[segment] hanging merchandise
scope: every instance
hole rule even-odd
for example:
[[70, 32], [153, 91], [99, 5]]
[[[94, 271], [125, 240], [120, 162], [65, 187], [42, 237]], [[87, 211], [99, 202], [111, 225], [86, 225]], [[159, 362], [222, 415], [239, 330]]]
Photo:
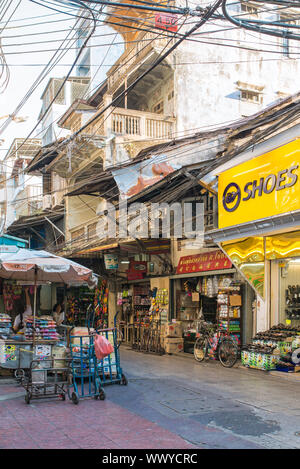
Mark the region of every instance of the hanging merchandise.
[[4, 282], [3, 287], [3, 298], [4, 302], [5, 312], [9, 314], [12, 314], [14, 307], [14, 303], [19, 300], [20, 300], [22, 293], [22, 286], [18, 285], [16, 285], [16, 282], [11, 281], [13, 282]]
[[89, 289], [88, 287], [83, 286], [81, 287], [74, 287], [70, 288], [68, 295], [67, 302], [68, 305], [66, 317], [68, 324], [75, 326], [86, 326], [87, 313], [89, 306], [93, 303], [94, 299], [94, 291]]
[[117, 295], [117, 305], [121, 306], [123, 303], [123, 299], [122, 292], [118, 292]]
[[200, 293], [202, 293], [202, 283], [200, 277], [196, 287], [196, 291]]
[[213, 279], [213, 296], [217, 296], [219, 287], [218, 277], [216, 276], [214, 276]]
[[207, 296], [207, 279], [205, 276], [203, 283], [203, 295], [206, 296]]
[[207, 296], [211, 298], [214, 296], [213, 282], [212, 278], [208, 278], [207, 283]]
[[68, 323], [74, 325], [78, 325], [78, 318], [80, 314], [79, 301], [79, 299], [74, 296], [68, 296], [68, 305], [66, 318]]
[[94, 301], [95, 321], [94, 327], [97, 328], [101, 327], [102, 328], [108, 327], [108, 285], [107, 280], [103, 279], [99, 279], [98, 286], [95, 291]]

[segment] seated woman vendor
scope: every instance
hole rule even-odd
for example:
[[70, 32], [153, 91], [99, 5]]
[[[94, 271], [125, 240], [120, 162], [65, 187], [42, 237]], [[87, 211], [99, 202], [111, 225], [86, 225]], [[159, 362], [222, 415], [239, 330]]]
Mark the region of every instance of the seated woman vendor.
[[53, 307], [53, 318], [57, 325], [59, 326], [63, 323], [64, 319], [64, 313], [62, 309], [62, 305], [58, 303]]
[[27, 308], [24, 308], [24, 304], [21, 302], [16, 304], [17, 315], [14, 322], [13, 328], [14, 332], [24, 332], [26, 319], [30, 316], [32, 315], [32, 311], [30, 298], [28, 290], [30, 289], [26, 288], [25, 287], [26, 307]]

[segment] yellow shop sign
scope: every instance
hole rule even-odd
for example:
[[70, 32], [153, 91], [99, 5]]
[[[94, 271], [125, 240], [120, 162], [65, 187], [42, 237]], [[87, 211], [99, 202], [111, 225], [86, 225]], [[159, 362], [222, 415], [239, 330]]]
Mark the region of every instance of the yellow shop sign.
[[294, 141], [230, 169], [220, 174], [218, 191], [219, 205], [219, 228], [227, 227], [300, 209], [300, 138]]

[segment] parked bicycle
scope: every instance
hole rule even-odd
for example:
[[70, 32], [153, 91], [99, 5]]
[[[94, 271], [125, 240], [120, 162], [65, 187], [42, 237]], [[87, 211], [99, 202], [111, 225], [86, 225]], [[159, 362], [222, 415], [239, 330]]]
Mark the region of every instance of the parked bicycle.
[[238, 358], [239, 353], [239, 349], [238, 345], [235, 340], [224, 332], [221, 332], [216, 342], [215, 339], [216, 326], [208, 324], [204, 321], [200, 321], [196, 341], [194, 345], [194, 357], [198, 362], [202, 362], [208, 355], [208, 350], [211, 349], [215, 352], [219, 360], [224, 367], [232, 367], [236, 362]]
[[148, 353], [164, 354], [164, 349], [161, 342], [161, 321], [148, 318], [143, 318], [143, 321], [140, 320], [137, 330], [137, 341], [132, 343], [132, 348], [138, 351]]
[[164, 350], [162, 346], [161, 339], [161, 321], [159, 320], [152, 320], [150, 324], [149, 330], [148, 332], [147, 351], [150, 352], [156, 353], [161, 355], [164, 354]]

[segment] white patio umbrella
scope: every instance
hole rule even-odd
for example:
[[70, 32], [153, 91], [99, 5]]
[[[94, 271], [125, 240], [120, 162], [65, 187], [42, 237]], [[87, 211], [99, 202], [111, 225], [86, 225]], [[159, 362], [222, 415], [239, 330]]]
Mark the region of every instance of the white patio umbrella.
[[20, 248], [15, 252], [0, 252], [0, 277], [6, 279], [28, 282], [32, 282], [34, 286], [34, 309], [33, 314], [35, 327], [36, 305], [36, 298], [37, 284], [48, 282], [70, 284], [75, 283], [77, 284], [86, 283], [90, 286], [95, 286], [97, 281], [93, 271], [73, 261], [42, 250], [40, 251]]

